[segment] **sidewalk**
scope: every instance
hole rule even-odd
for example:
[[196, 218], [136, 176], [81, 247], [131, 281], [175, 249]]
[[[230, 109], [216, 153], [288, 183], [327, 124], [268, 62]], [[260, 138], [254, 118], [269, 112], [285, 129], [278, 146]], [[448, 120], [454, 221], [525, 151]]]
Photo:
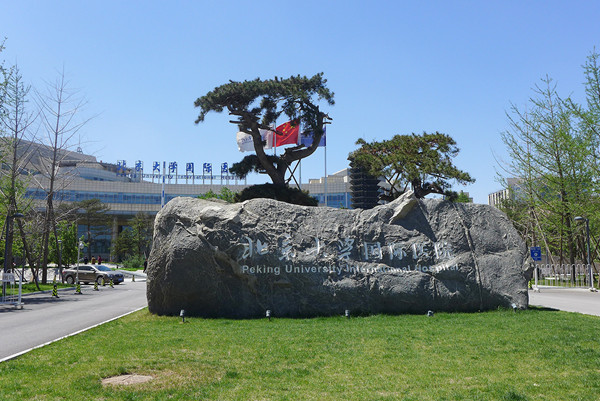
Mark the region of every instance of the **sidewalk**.
[[529, 289], [529, 304], [533, 306], [541, 306], [564, 311], [573, 312], [597, 316], [600, 316], [600, 292], [592, 292], [588, 289], [580, 288], [567, 288], [545, 287], [540, 287], [540, 292], [535, 292]]

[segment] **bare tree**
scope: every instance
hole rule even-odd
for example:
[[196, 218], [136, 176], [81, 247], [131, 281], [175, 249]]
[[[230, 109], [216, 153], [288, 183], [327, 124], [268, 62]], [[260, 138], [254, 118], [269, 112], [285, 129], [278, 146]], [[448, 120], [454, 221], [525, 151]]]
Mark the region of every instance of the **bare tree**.
[[[0, 200], [6, 212], [5, 229], [6, 235], [5, 242], [7, 264], [11, 266], [12, 258], [13, 230], [13, 216], [17, 213], [23, 213], [30, 209], [32, 201], [24, 197], [29, 178], [29, 170], [31, 158], [32, 139], [35, 134], [30, 129], [38, 116], [27, 108], [28, 98], [30, 87], [24, 84], [19, 68], [15, 65], [8, 70], [2, 70], [5, 83], [2, 89], [2, 98], [0, 118], [0, 150], [2, 154], [4, 167], [0, 174]], [[35, 271], [35, 264], [32, 258], [29, 240], [25, 234], [23, 220], [17, 219], [21, 239], [26, 256], [37, 284], [37, 275]]]
[[79, 92], [70, 88], [63, 69], [54, 83], [47, 83], [45, 92], [36, 92], [36, 100], [40, 111], [42, 130], [46, 134], [44, 140], [51, 152], [47, 152], [40, 147], [39, 162], [39, 169], [41, 173], [42, 179], [38, 181], [39, 187], [46, 192], [45, 207], [45, 216], [43, 224], [42, 249], [42, 283], [47, 282], [47, 268], [49, 249], [48, 244], [50, 237], [50, 233], [54, 233], [54, 238], [59, 238], [56, 234], [56, 224], [54, 206], [55, 196], [67, 183], [64, 176], [59, 175], [59, 169], [61, 162], [69, 156], [71, 147], [74, 146], [74, 140], [77, 134], [90, 119], [80, 119], [81, 111], [87, 102], [79, 96]]

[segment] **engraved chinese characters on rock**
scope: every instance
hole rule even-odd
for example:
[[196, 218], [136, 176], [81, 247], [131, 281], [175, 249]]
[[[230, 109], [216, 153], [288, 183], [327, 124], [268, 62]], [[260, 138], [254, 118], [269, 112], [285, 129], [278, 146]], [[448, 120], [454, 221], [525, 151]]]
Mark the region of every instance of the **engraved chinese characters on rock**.
[[400, 261], [407, 257], [407, 254], [403, 247], [401, 243], [396, 242], [386, 246], [389, 252], [390, 261], [394, 261], [395, 259]]
[[352, 238], [344, 238], [343, 240], [339, 240], [337, 241], [338, 251], [338, 260], [349, 261], [350, 259], [350, 255], [353, 249], [354, 239]]
[[[363, 261], [370, 263], [382, 263], [386, 265], [404, 270], [416, 270], [424, 272], [438, 272], [442, 270], [456, 270], [457, 266], [451, 266], [447, 263], [454, 257], [452, 246], [446, 241], [421, 241], [410, 243], [405, 243], [398, 241], [383, 244], [379, 241], [358, 241], [351, 237], [342, 237], [332, 243], [324, 244], [318, 236], [310, 237], [309, 245], [299, 246], [297, 247], [291, 234], [286, 233], [275, 242], [276, 246], [271, 246], [267, 241], [247, 236], [243, 236], [241, 241], [242, 249], [241, 259], [247, 262], [255, 257], [272, 254], [282, 263], [295, 263], [299, 255], [303, 256], [305, 261], [315, 263], [331, 261], [327, 256], [331, 255], [334, 259], [334, 265], [348, 266], [353, 262]], [[325, 250], [335, 251], [329, 255]]]
[[375, 261], [383, 259], [382, 248], [380, 242], [364, 242], [363, 247], [364, 255], [364, 259], [368, 261]]
[[[260, 239], [255, 239], [248, 236], [242, 236], [242, 252], [240, 260], [254, 259], [252, 258], [257, 255], [260, 256], [269, 254], [271, 249], [272, 248], [268, 242]], [[289, 234], [284, 234], [284, 235], [280, 242], [280, 246], [276, 247], [278, 254], [278, 259], [281, 261], [290, 261], [296, 258], [296, 252], [293, 246], [292, 236]], [[319, 251], [319, 241], [317, 237], [317, 249], [314, 251], [317, 255]]]
[[242, 243], [243, 247], [243, 252], [241, 258], [242, 260], [252, 258], [254, 254], [260, 255], [264, 255], [268, 253], [268, 243], [263, 243], [260, 239], [254, 240], [248, 236], [244, 236], [243, 238], [245, 242]]
[[291, 235], [285, 234], [283, 239], [281, 242], [281, 247], [279, 248], [280, 252], [279, 260], [281, 261], [285, 260], [286, 261], [290, 261], [296, 257], [296, 253], [293, 248], [293, 244]]
[[312, 248], [308, 249], [305, 253], [307, 256], [311, 256], [314, 255], [314, 259], [316, 260], [319, 256], [321, 249], [320, 243], [320, 239], [317, 237], [313, 237], [314, 243], [315, 241], [315, 246]]
[[451, 246], [445, 241], [442, 241], [434, 243], [434, 250], [436, 258], [443, 261], [444, 260], [448, 260], [452, 258], [453, 258], [453, 252]]

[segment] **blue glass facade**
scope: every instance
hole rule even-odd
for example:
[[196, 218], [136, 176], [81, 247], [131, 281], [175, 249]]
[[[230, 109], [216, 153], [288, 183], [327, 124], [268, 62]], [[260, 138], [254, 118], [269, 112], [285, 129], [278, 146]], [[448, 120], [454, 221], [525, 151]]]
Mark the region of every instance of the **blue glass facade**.
[[[92, 199], [98, 199], [104, 203], [141, 204], [161, 204], [161, 194], [155, 194], [131, 193], [109, 192], [97, 192], [81, 191], [64, 190], [56, 192], [55, 197], [56, 201], [64, 201], [75, 202]], [[26, 191], [25, 197], [41, 200], [46, 200], [46, 191], [39, 189], [30, 189]], [[185, 196], [194, 197], [198, 195], [171, 195], [167, 194], [165, 201], [167, 202], [178, 196]]]
[[[342, 192], [343, 193], [327, 193], [327, 206], [335, 208], [351, 208], [351, 197], [350, 193], [346, 193]], [[325, 194], [310, 194], [318, 200], [320, 204], [325, 204]]]
[[[161, 205], [161, 194], [155, 194], [133, 193], [109, 192], [63, 190], [55, 193], [55, 199], [58, 201], [79, 202], [84, 200], [97, 199], [104, 203], [111, 204], [117, 203], [124, 204], [144, 204]], [[343, 207], [346, 208], [351, 208], [351, 197], [350, 193], [343, 193], [328, 193], [327, 198], [327, 206], [337, 208]], [[38, 200], [46, 200], [46, 192], [41, 189], [29, 188], [26, 192], [26, 197]], [[310, 194], [317, 199], [321, 205], [325, 203], [325, 194]], [[195, 197], [198, 195], [174, 195], [166, 194], [165, 199], [165, 203], [176, 197], [183, 196]]]
[[[111, 253], [111, 244], [112, 234], [107, 231], [106, 227], [91, 227], [92, 235], [93, 240], [91, 244], [91, 254], [94, 258], [101, 254], [106, 261]], [[87, 226], [79, 224], [77, 230], [77, 238], [83, 238], [87, 243], [89, 236], [88, 238]], [[88, 255], [88, 249], [86, 246], [81, 254], [82, 258]]]

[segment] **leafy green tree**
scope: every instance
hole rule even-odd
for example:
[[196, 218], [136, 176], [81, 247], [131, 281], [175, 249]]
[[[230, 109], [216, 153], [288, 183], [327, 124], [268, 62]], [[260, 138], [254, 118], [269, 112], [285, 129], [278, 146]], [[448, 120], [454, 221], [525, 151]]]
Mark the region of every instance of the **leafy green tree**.
[[[534, 90], [534, 95], [525, 112], [513, 106], [509, 116], [510, 130], [502, 137], [510, 153], [510, 160], [502, 167], [505, 175], [519, 177], [518, 190], [510, 200], [503, 203], [502, 208], [508, 215], [530, 245], [543, 245], [552, 260], [554, 255], [559, 256], [561, 264], [565, 257], [571, 262], [576, 252], [583, 261], [586, 257], [585, 234], [582, 226], [573, 225], [573, 217], [581, 214], [590, 220], [593, 254], [597, 254], [599, 249], [595, 238], [600, 234], [600, 211], [597, 195], [600, 191], [600, 77], [599, 54], [594, 50], [588, 57], [584, 65], [586, 104], [578, 104], [570, 98], [563, 99], [558, 95], [555, 84], [547, 77]], [[509, 189], [508, 179], [501, 177], [500, 181]]]
[[87, 256], [90, 261], [92, 258], [91, 248], [96, 238], [110, 233], [110, 228], [109, 226], [111, 222], [108, 212], [110, 211], [110, 206], [95, 198], [92, 199], [84, 200], [78, 202], [74, 202], [71, 206], [72, 210], [77, 213], [76, 217], [78, 223], [86, 227], [87, 251]]
[[318, 206], [318, 200], [308, 194], [308, 191], [304, 191], [296, 188], [288, 188], [273, 184], [268, 183], [260, 185], [256, 185], [248, 187], [243, 190], [235, 196], [235, 201], [240, 202], [251, 199], [258, 198], [266, 198], [294, 204], [309, 206]]
[[[590, 145], [592, 149], [593, 156], [589, 161], [593, 169], [596, 176], [600, 176], [600, 55], [594, 50], [588, 57], [584, 66], [586, 105], [579, 105], [569, 98], [566, 101], [570, 111], [573, 113], [577, 120], [577, 126], [573, 128], [579, 130], [579, 135], [590, 141]], [[597, 187], [600, 183], [596, 181], [596, 192], [600, 189]]]
[[112, 253], [116, 261], [121, 261], [135, 254], [136, 250], [136, 245], [133, 232], [130, 227], [125, 227], [118, 235], [116, 239], [112, 245]]
[[132, 232], [136, 255], [142, 257], [146, 258], [149, 253], [152, 240], [153, 228], [154, 219], [149, 215], [140, 211], [129, 222]]
[[129, 220], [129, 226], [125, 227], [117, 237], [116, 241], [112, 245], [112, 253], [116, 260], [123, 261], [134, 258], [136, 262], [140, 260], [143, 262], [147, 257], [149, 253], [151, 245], [153, 230], [153, 225], [154, 221], [152, 217], [142, 212], [138, 212], [133, 218]]
[[61, 249], [60, 253], [61, 265], [66, 266], [76, 263], [78, 242], [77, 235], [77, 226], [75, 223], [67, 221], [61, 221], [57, 223], [57, 230], [58, 238], [51, 237], [50, 245], [49, 260], [58, 264], [59, 260], [58, 249], [55, 244]]
[[507, 199], [503, 199], [497, 207], [504, 212], [511, 221], [523, 239], [525, 239], [528, 246], [538, 245], [533, 238], [535, 238], [535, 234], [533, 230], [534, 226], [532, 223], [529, 206], [527, 202], [522, 199], [517, 198], [513, 195], [508, 197]]
[[132, 255], [123, 260], [123, 266], [126, 268], [132, 269], [136, 269], [138, 270], [144, 268], [144, 261], [146, 261], [146, 258], [142, 256], [136, 255]]
[[16, 219], [20, 230], [22, 229], [20, 239], [26, 239], [23, 243], [23, 250], [30, 268], [33, 274], [34, 280], [37, 286], [40, 269], [42, 268], [43, 250], [43, 239], [45, 216], [43, 212], [39, 212], [31, 208], [32, 209], [24, 210], [25, 218], [20, 219]]
[[234, 203], [235, 199], [236, 193], [232, 191], [226, 187], [222, 187], [219, 193], [216, 193], [211, 190], [204, 194], [198, 196], [199, 199], [218, 199], [223, 200], [229, 203]]
[[457, 195], [457, 199], [456, 197], [455, 202], [464, 203], [471, 203], [471, 199], [469, 198], [468, 194], [464, 192], [461, 190]]
[[[594, 176], [591, 183], [593, 187], [592, 192], [597, 195], [600, 191], [600, 54], [594, 49], [588, 57], [584, 66], [586, 102], [585, 107], [575, 107], [574, 112], [578, 119], [578, 128], [582, 131], [582, 135], [590, 140], [592, 149], [591, 153], [592, 155], [589, 159]], [[594, 196], [585, 211], [587, 217], [590, 221], [590, 234], [592, 238], [591, 248], [592, 260], [596, 257], [600, 259], [600, 207], [598, 197]], [[580, 232], [580, 253], [582, 261], [586, 259], [585, 232], [582, 225]], [[596, 272], [600, 271], [596, 266]]]
[[438, 132], [431, 134], [424, 132], [424, 134], [396, 135], [390, 140], [367, 142], [361, 138], [357, 142], [361, 147], [349, 155], [348, 159], [354, 164], [364, 168], [372, 175], [376, 177], [384, 177], [389, 186], [388, 194], [383, 196], [383, 200], [393, 200], [406, 191], [410, 185], [417, 198], [422, 198], [432, 193], [445, 195], [452, 199], [456, 198], [456, 193], [450, 190], [451, 186], [448, 180], [454, 180], [461, 184], [471, 183], [475, 181], [468, 173], [460, 170], [453, 165], [452, 160], [459, 152], [456, 142], [449, 136]]
[[[194, 105], [201, 109], [195, 123], [203, 122], [208, 113], [212, 111], [219, 113], [227, 109], [228, 113], [237, 119], [230, 122], [236, 124], [239, 130], [252, 136], [256, 155], [246, 158], [241, 164], [232, 166], [231, 171], [243, 178], [249, 171], [258, 170], [266, 172], [274, 184], [287, 185], [285, 175], [291, 163], [309, 156], [316, 151], [329, 116], [320, 109], [318, 102], [323, 101], [330, 105], [334, 105], [334, 94], [327, 87], [322, 72], [309, 78], [298, 75], [286, 79], [278, 78], [263, 80], [258, 79], [241, 82], [231, 81], [214, 89], [196, 100]], [[281, 156], [267, 156], [259, 129], [271, 130], [276, 121], [283, 113], [291, 120], [301, 122], [306, 130], [313, 132], [313, 144], [307, 148], [301, 145], [287, 148]], [[281, 131], [275, 134], [282, 135]]]
[[[501, 135], [509, 153], [509, 162], [502, 166], [509, 176], [520, 178], [518, 199], [525, 204], [525, 213], [520, 213], [523, 219], [521, 226], [526, 225], [525, 229], [534, 245], [541, 240], [551, 252], [558, 253], [561, 261], [566, 257], [572, 265], [575, 261], [576, 244], [573, 222], [574, 217], [581, 214], [586, 214], [585, 210], [592, 204], [592, 192], [593, 173], [590, 162], [593, 152], [589, 136], [576, 129], [573, 111], [569, 106], [569, 102], [559, 96], [555, 84], [547, 77], [537, 86], [525, 112], [514, 105], [508, 115], [510, 128]], [[522, 210], [523, 206], [517, 204]]]
[[49, 242], [49, 261], [56, 263], [59, 267], [59, 276], [61, 277], [61, 281], [63, 280], [62, 271], [65, 266], [68, 266], [77, 262], [77, 250], [78, 246], [77, 231], [77, 227], [76, 223], [63, 220], [57, 223], [56, 238], [53, 233]]

